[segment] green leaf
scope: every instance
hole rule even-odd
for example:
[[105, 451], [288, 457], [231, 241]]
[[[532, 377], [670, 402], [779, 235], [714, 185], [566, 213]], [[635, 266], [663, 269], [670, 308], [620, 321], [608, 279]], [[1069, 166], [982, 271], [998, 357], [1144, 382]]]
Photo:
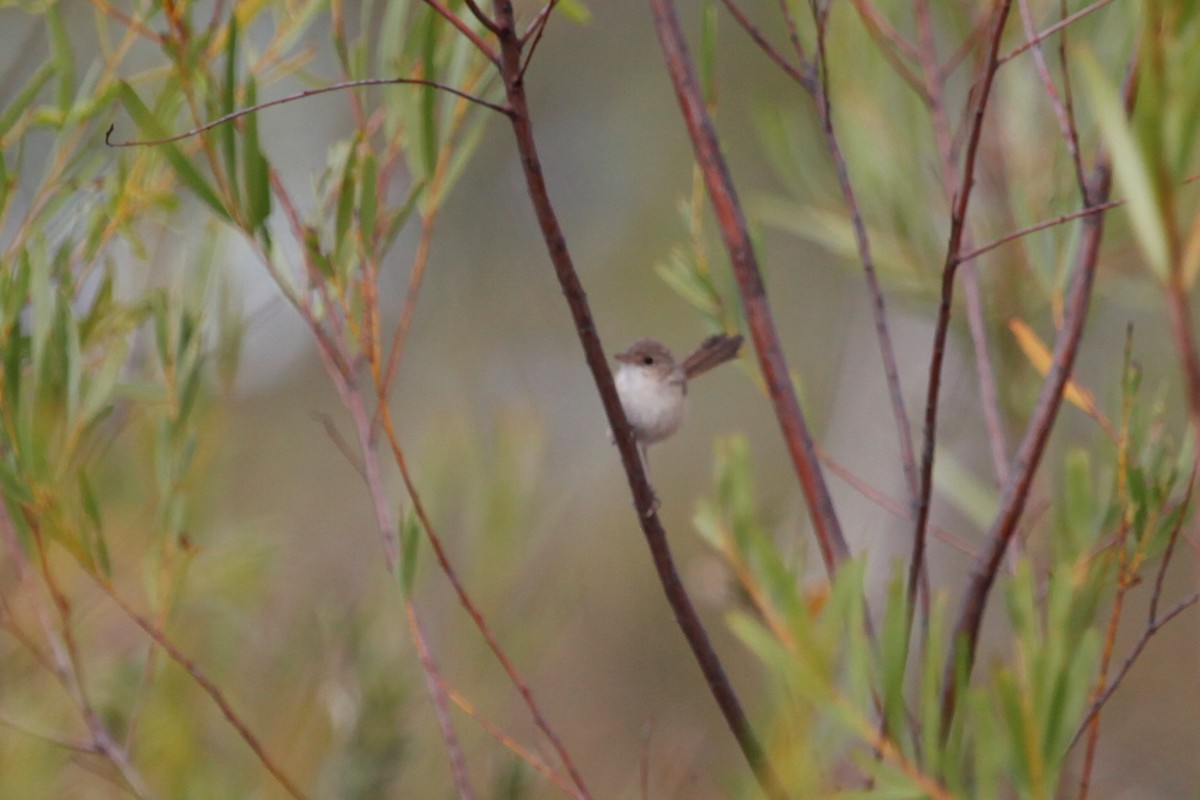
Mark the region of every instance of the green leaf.
[[1058, 555], [1063, 560], [1071, 560], [1089, 546], [1094, 538], [1096, 508], [1092, 490], [1090, 458], [1086, 449], [1076, 447], [1069, 450], [1065, 458], [1065, 477], [1063, 491], [1064, 536], [1056, 538], [1056, 542], [1064, 538], [1068, 550]]
[[[247, 115], [244, 137], [244, 149], [245, 189], [247, 200], [247, 221], [250, 231], [263, 236], [263, 241], [270, 247], [264, 224], [270, 213], [271, 207], [271, 192], [269, 170], [269, 164], [260, 146], [258, 123], [258, 111]], [[246, 101], [248, 106], [254, 106], [257, 102], [256, 81], [251, 76], [246, 83]]]
[[78, 327], [74, 318], [70, 311], [71, 305], [69, 297], [59, 296], [59, 307], [63, 310], [60, 316], [61, 335], [64, 342], [66, 376], [67, 380], [66, 417], [67, 428], [73, 428], [79, 421], [80, 401], [84, 367], [83, 366]]
[[[178, 178], [206, 205], [227, 222], [230, 218], [228, 212], [216, 193], [193, 164], [173, 142], [154, 146], [162, 152], [173, 168]], [[154, 139], [166, 138], [165, 129], [127, 83], [121, 80], [119, 95], [121, 103], [144, 136]]]
[[2, 458], [0, 462], [0, 489], [8, 502], [17, 505], [32, 503], [33, 495], [30, 489], [21, 478], [19, 473], [10, 462], [8, 458]]
[[592, 22], [592, 16], [590, 11], [584, 3], [580, 0], [560, 0], [554, 10], [564, 16], [568, 20], [577, 24], [586, 24]]
[[[910, 630], [908, 619], [904, 571], [898, 564], [889, 586], [887, 606], [884, 616], [879, 655], [884, 714], [888, 732], [897, 743], [902, 746], [909, 741], [904, 690], [904, 682], [909, 654]], [[906, 756], [912, 756], [911, 748], [903, 747]]]
[[1102, 134], [1112, 153], [1114, 172], [1125, 196], [1133, 227], [1149, 266], [1160, 280], [1165, 278], [1171, 265], [1164, 213], [1154, 179], [1154, 170], [1145, 148], [1146, 143], [1138, 141], [1129, 122], [1117, 90], [1105, 76], [1098, 61], [1088, 48], [1080, 47], [1078, 62], [1081, 66]]
[[[237, 49], [239, 34], [237, 14], [231, 14], [228, 29], [225, 56], [225, 70], [220, 111], [221, 116], [226, 116], [234, 112], [236, 105]], [[236, 126], [231, 122], [220, 126], [218, 134], [228, 180], [234, 204], [240, 204], [240, 200], [237, 179], [238, 172], [237, 163], [237, 145]]]
[[58, 109], [65, 114], [70, 107], [74, 94], [74, 70], [73, 49], [59, 6], [51, 5], [46, 8], [45, 17], [50, 35], [52, 59], [59, 81], [56, 101]]
[[341, 176], [335, 220], [335, 234], [333, 248], [335, 252], [340, 251], [351, 223], [355, 196], [355, 175], [357, 164], [358, 145], [360, 140], [357, 136], [347, 151]]
[[377, 162], [373, 153], [368, 152], [362, 160], [362, 165], [360, 179], [361, 183], [359, 201], [359, 222], [361, 233], [368, 251], [374, 246], [377, 204]]
[[85, 471], [79, 471], [78, 480], [82, 508], [88, 524], [85, 528], [85, 540], [88, 547], [88, 554], [94, 563], [98, 566], [105, 576], [111, 576], [111, 565], [108, 551], [103, 534], [103, 524], [99, 502]]
[[6, 136], [20, 118], [28, 109], [41, 89], [55, 75], [55, 66], [53, 62], [45, 62], [34, 73], [27, 84], [10, 100], [5, 103], [3, 110], [0, 114], [0, 141]]
[[[439, 142], [437, 114], [438, 91], [432, 87], [423, 87], [417, 90], [420, 94], [421, 151], [425, 176], [432, 176], [436, 169]], [[439, 18], [431, 14], [426, 16], [428, 22], [423, 31], [422, 48], [423, 76], [431, 80], [437, 80], [438, 74], [436, 59]]]
[[402, 516], [400, 533], [402, 550], [401, 565], [401, 584], [405, 595], [411, 595], [415, 580], [417, 569], [419, 551], [421, 540], [421, 526], [415, 514], [411, 513]]

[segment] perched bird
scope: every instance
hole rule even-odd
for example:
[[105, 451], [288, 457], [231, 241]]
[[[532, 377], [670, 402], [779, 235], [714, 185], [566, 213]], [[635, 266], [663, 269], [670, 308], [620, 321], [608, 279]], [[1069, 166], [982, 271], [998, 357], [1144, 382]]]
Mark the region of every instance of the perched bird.
[[670, 437], [679, 429], [685, 417], [688, 381], [736, 357], [743, 340], [743, 336], [718, 334], [707, 338], [694, 352], [679, 363], [667, 347], [655, 339], [643, 339], [635, 342], [624, 352], [615, 356], [619, 364], [615, 377], [616, 388], [626, 416], [633, 429], [645, 462], [647, 446]]

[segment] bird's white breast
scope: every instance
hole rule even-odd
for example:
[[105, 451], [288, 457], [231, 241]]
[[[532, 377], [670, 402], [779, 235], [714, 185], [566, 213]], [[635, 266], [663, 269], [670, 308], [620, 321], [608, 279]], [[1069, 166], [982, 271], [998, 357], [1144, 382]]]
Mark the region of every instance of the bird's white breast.
[[660, 441], [672, 435], [682, 424], [686, 412], [685, 383], [681, 374], [677, 380], [663, 380], [650, 370], [639, 366], [626, 364], [619, 368], [615, 377], [616, 386], [624, 411], [639, 440], [646, 444]]

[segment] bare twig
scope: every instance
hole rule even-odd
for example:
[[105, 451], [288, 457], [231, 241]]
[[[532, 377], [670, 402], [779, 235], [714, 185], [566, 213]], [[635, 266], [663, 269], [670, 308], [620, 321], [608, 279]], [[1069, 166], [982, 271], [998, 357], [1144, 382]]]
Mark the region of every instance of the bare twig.
[[966, 214], [973, 187], [977, 153], [983, 130], [983, 123], [997, 66], [996, 55], [1011, 5], [1011, 0], [998, 0], [994, 11], [987, 58], [975, 103], [959, 186], [953, 199], [950, 232], [943, 269], [941, 293], [930, 363], [924, 421], [924, 437], [921, 462], [920, 488], [913, 537], [913, 550], [909, 567], [908, 590], [910, 613], [915, 600], [918, 581], [925, 568], [926, 531], [932, 492], [932, 480], [941, 378], [952, 307], [955, 274], [960, 263], [960, 248], [966, 224]]
[[1176, 245], [1166, 280], [1165, 292], [1170, 329], [1184, 378], [1185, 392], [1188, 413], [1196, 446], [1196, 452], [1200, 455], [1200, 356], [1193, 335], [1192, 313], [1188, 291], [1182, 271], [1181, 250]]
[[528, 46], [525, 57], [517, 78], [518, 82], [523, 81], [525, 73], [532, 61], [535, 52], [542, 39], [551, 14], [557, 5], [558, 0], [549, 0], [537, 17], [521, 38], [521, 44], [523, 49], [532, 34], [532, 41]]
[[[976, 360], [981, 402], [989, 447], [998, 484], [1002, 488], [1008, 477], [1007, 453], [993, 369], [988, 345], [978, 277], [974, 264], [964, 260], [963, 287], [966, 299], [968, 324]], [[948, 204], [953, 205], [959, 179], [945, 102], [945, 76], [938, 64], [931, 17], [928, 1], [915, 3], [915, 15], [920, 44], [920, 60], [925, 84], [924, 89], [940, 158], [943, 193]], [[960, 248], [973, 248], [969, 229], [964, 231]]]
[[1200, 590], [1185, 598], [1163, 615], [1148, 624], [1135, 644], [1130, 653], [1105, 690], [1092, 704], [1079, 725], [1072, 740], [1072, 746], [1077, 742], [1116, 691], [1153, 636], [1167, 624], [1184, 611], [1200, 602]]
[[734, 0], [721, 0], [734, 19], [758, 46], [787, 76], [811, 93], [815, 90], [817, 85], [815, 77], [810, 70], [799, 68], [795, 66], [769, 42], [761, 32], [747, 17]]
[[[815, 83], [816, 94], [814, 98], [821, 120], [827, 148], [834, 163], [840, 187], [849, 212], [859, 256], [871, 301], [872, 316], [880, 349], [886, 383], [900, 446], [901, 463], [905, 479], [910, 507], [915, 510], [918, 498], [919, 485], [911, 426], [905, 407], [894, 346], [889, 328], [885, 299], [877, 273], [866, 226], [834, 125], [831, 102], [826, 81]], [[828, 76], [829, 68], [822, 35], [818, 41], [818, 71], [823, 76]]]
[[917, 48], [895, 29], [883, 14], [878, 11], [868, 0], [853, 0], [853, 4], [869, 34], [879, 47], [880, 51], [898, 74], [923, 101], [928, 101], [923, 83], [908, 62], [920, 62], [920, 57]]
[[[857, 474], [825, 452], [818, 445], [817, 450], [818, 456], [829, 470], [865, 498], [899, 519], [913, 523], [912, 508], [886, 495]], [[935, 537], [956, 550], [972, 558], [978, 557], [978, 551], [961, 538], [932, 522], [928, 527]]]
[[[1058, 123], [1074, 168], [1077, 185], [1082, 195], [1086, 188], [1086, 177], [1079, 146], [1078, 132], [1075, 126], [1073, 116], [1060, 98], [1047, 64], [1040, 42], [1033, 42], [1034, 37], [1033, 22], [1028, 0], [1018, 0], [1020, 14], [1026, 35], [1032, 43], [1033, 60], [1038, 74], [1044, 87]], [[1064, 68], [1064, 78], [1069, 75], [1068, 71]]]
[[[1001, 560], [1018, 525], [1039, 463], [1062, 401], [1063, 390], [1071, 374], [1089, 308], [1103, 230], [1104, 215], [1089, 215], [1082, 224], [1081, 239], [1066, 300], [1066, 317], [1054, 349], [1051, 367], [1046, 376], [1029, 424], [1014, 457], [1012, 476], [1002, 496], [1000, 509], [987, 537], [986, 550], [973, 568], [951, 639], [952, 645], [943, 670], [941, 738], [947, 737], [955, 713], [960, 665], [968, 678], [973, 667], [980, 629], [988, 595]], [[1106, 203], [1111, 187], [1111, 156], [1102, 148], [1083, 197], [1089, 206]], [[1136, 59], [1135, 55], [1130, 61], [1123, 88], [1126, 110], [1132, 110], [1136, 87]]]
[[[814, 7], [818, 33], [815, 66], [804, 60], [804, 53], [789, 6], [781, 1], [780, 8], [796, 52], [801, 61], [801, 68], [795, 68], [766, 40], [748, 20], [733, 0], [724, 0], [726, 7], [759, 48], [810, 94], [817, 109], [826, 142], [851, 219], [856, 245], [866, 281], [892, 409], [898, 432], [902, 467], [906, 480], [910, 506], [915, 512], [918, 490], [918, 482], [911, 428], [904, 405], [894, 348], [888, 325], [885, 299], [878, 278], [865, 224], [834, 125], [828, 88], [829, 65], [826, 57], [823, 12]], [[858, 2], [860, 14], [866, 19], [878, 16], [868, 4]], [[902, 50], [912, 51], [899, 34], [889, 28], [893, 36], [905, 45], [895, 45]], [[706, 179], [713, 182], [709, 170], [705, 168]], [[729, 183], [727, 176], [721, 175], [719, 182]], [[736, 205], [731, 185], [728, 193]], [[887, 22], [881, 19], [873, 23], [882, 26]]]
[[427, 642], [427, 638], [410, 599], [405, 604], [411, 634], [421, 662], [431, 700], [442, 737], [450, 762], [453, 781], [460, 800], [473, 800], [475, 794], [471, 786], [462, 749], [453, 727], [446, 701], [446, 692], [435, 662]]
[[1077, 20], [1090, 14], [1109, 4], [1113, 0], [1098, 0], [1090, 5], [1068, 16], [1029, 39], [1026, 43], [1016, 48], [999, 59], [1001, 65], [1005, 63], [1035, 46], [1047, 38], [1077, 21]]
[[[91, 739], [90, 750], [106, 759], [115, 769], [124, 783], [119, 785], [142, 800], [150, 800], [155, 797], [134, 765], [127, 750], [115, 737], [88, 697], [82, 663], [73, 629], [71, 602], [59, 585], [49, 561], [43, 534], [27, 510], [21, 509], [32, 532], [44, 586], [59, 618], [61, 633], [54, 628], [38, 604], [35, 612], [49, 651], [49, 659], [44, 661], [69, 696], [83, 720]], [[18, 579], [32, 596], [36, 595], [27, 565], [27, 558], [15, 534], [6, 504], [0, 502], [0, 534], [18, 573]], [[27, 645], [36, 656], [41, 651], [29, 641]]]
[[974, 260], [979, 256], [1012, 241], [1067, 222], [1101, 213], [1124, 204], [1125, 199], [1117, 199], [1087, 207], [1083, 209], [1030, 225], [1004, 235], [961, 256], [962, 261]]
[[331, 416], [327, 413], [314, 411], [310, 413], [312, 419], [322, 425], [326, 435], [350, 465], [362, 479], [366, 480], [366, 473], [362, 463], [362, 459], [355, 453], [338, 430]]
[[[423, 1], [449, 22], [473, 43], [480, 52], [493, 64], [499, 64], [495, 51], [490, 44], [481, 37], [462, 19], [455, 14], [443, 3], [439, 0], [425, 0]], [[495, 20], [491, 21], [496, 24]]]
[[305, 90], [254, 105], [225, 115], [188, 131], [159, 139], [114, 141], [110, 138], [116, 126], [111, 124], [105, 135], [105, 142], [108, 147], [118, 148], [162, 145], [196, 136], [214, 128], [242, 117], [271, 107], [293, 102], [319, 95], [349, 89], [385, 85], [414, 85], [434, 88], [463, 98], [471, 102], [507, 116], [511, 115], [511, 110], [505, 106], [499, 105], [435, 81], [413, 78], [375, 78], [341, 82], [327, 86]]
[[481, 24], [488, 30], [494, 34], [498, 33], [499, 28], [496, 22], [481, 9], [476, 0], [465, 0], [466, 4], [472, 13]]
[[452, 702], [473, 719], [494, 739], [569, 796], [576, 798], [584, 797], [570, 781], [553, 770], [535, 754], [508, 735], [494, 723], [480, 713], [476, 707], [466, 698], [449, 685], [438, 674], [437, 678], [443, 691]]
[[379, 410], [381, 426], [388, 440], [394, 460], [399, 470], [415, 512], [433, 549], [435, 557], [459, 599], [460, 604], [470, 617], [498, 661], [521, 696], [537, 728], [545, 735], [577, 787], [580, 797], [587, 800], [590, 796], [583, 779], [561, 739], [544, 717], [532, 693], [507, 654], [500, 646], [477, 606], [470, 597], [450, 562], [443, 543], [436, 531], [422, 501], [408, 468], [407, 460], [395, 432], [389, 408], [385, 402], [381, 402]]
[[295, 783], [270, 756], [258, 739], [221, 691], [203, 672], [200, 668], [175, 645], [160, 628], [135, 610], [116, 590], [114, 586], [100, 576], [88, 571], [87, 573], [101, 590], [180, 667], [189, 675], [192, 679], [213, 701], [226, 719], [255, 754], [259, 761], [292, 798], [303, 800], [306, 796]]

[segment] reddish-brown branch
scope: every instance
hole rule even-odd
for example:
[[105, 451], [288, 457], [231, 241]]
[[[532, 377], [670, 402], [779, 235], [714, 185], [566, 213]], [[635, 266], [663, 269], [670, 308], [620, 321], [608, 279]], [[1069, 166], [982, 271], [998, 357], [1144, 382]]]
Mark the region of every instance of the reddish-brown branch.
[[[910, 507], [915, 510], [918, 486], [911, 429], [905, 409], [893, 345], [888, 326], [885, 301], [875, 268], [869, 238], [834, 126], [827, 84], [828, 66], [826, 55], [822, 12], [814, 7], [818, 35], [816, 65], [810, 64], [805, 59], [789, 6], [782, 1], [780, 10], [801, 63], [801, 68], [793, 67], [761, 34], [749, 21], [733, 0], [724, 0], [726, 7], [759, 48], [810, 94], [817, 109], [826, 141], [850, 215], [856, 243], [872, 303], [872, 314], [880, 346], [887, 386], [900, 441], [902, 467], [906, 478]], [[713, 195], [713, 184], [728, 186], [728, 202], [734, 212], [728, 218], [744, 226], [728, 176], [723, 167], [714, 176], [709, 169], [703, 170]], [[866, 20], [873, 20], [876, 15], [873, 8], [859, 2], [859, 10]], [[694, 144], [698, 151], [704, 128], [691, 126]], [[717, 160], [720, 156], [713, 136], [711, 149]], [[732, 237], [727, 235], [727, 243], [745, 236], [735, 231]], [[905, 44], [904, 40], [889, 27], [891, 34]], [[887, 20], [875, 20], [875, 24], [883, 26]], [[682, 96], [676, 79], [677, 94]], [[896, 68], [904, 69], [900, 62]], [[711, 123], [707, 131], [711, 136]]]
[[1094, 701], [1078, 727], [1072, 740], [1072, 746], [1089, 728], [1093, 721], [1116, 691], [1153, 636], [1163, 627], [1184, 611], [1200, 602], [1200, 590], [1187, 597], [1163, 615], [1151, 621], [1145, 628], [1126, 659], [1103, 693]]
[[412, 478], [405, 455], [397, 437], [386, 398], [381, 398], [379, 411], [381, 427], [387, 438], [396, 464], [411, 501], [413, 510], [422, 526], [441, 569], [458, 597], [460, 604], [470, 617], [486, 643], [522, 698], [537, 728], [544, 734], [559, 757], [574, 783], [582, 800], [588, 800], [591, 796], [565, 745], [544, 716], [531, 691], [504, 650], [500, 646], [478, 607], [472, 600], [450, 562], [443, 543], [430, 519]]
[[1198, 454], [1200, 454], [1200, 358], [1193, 335], [1192, 314], [1187, 290], [1181, 270], [1180, 257], [1172, 258], [1172, 266], [1168, 274], [1166, 284], [1166, 303], [1171, 334], [1174, 341], [1183, 374], [1188, 413]]
[[[820, 115], [827, 148], [834, 163], [840, 187], [849, 212], [859, 256], [871, 301], [872, 315], [882, 358], [885, 378], [900, 445], [901, 461], [910, 507], [916, 509], [919, 487], [911, 426], [904, 403], [895, 351], [889, 328], [885, 299], [878, 277], [866, 227], [834, 125], [830, 99], [825, 82], [817, 82], [815, 101]], [[823, 36], [818, 49], [820, 74], [828, 75]]]
[[718, 705], [760, 784], [773, 799], [786, 796], [752, 729], [749, 721], [682, 583], [655, 507], [655, 496], [644, 470], [632, 431], [619, 402], [611, 372], [583, 289], [547, 190], [535, 139], [522, 76], [522, 41], [516, 32], [512, 6], [506, 0], [496, 0], [502, 74], [509, 103], [514, 112], [510, 117], [528, 191], [548, 253], [569, 308], [587, 362], [614, 435], [634, 499], [635, 508], [661, 584], [677, 620]]
[[269, 755], [261, 743], [217, 686], [168, 638], [164, 632], [135, 610], [118, 594], [113, 586], [99, 576], [89, 572], [90, 576], [106, 595], [178, 665], [189, 675], [192, 679], [213, 701], [226, 719], [255, 754], [263, 766], [279, 783], [289, 795], [298, 800], [303, 800], [306, 796], [300, 789], [282, 770]]
[[[1008, 477], [1007, 453], [993, 368], [988, 347], [982, 301], [977, 272], [974, 265], [964, 260], [963, 288], [966, 299], [968, 323], [975, 356], [981, 402], [988, 442], [998, 485], [1002, 488]], [[959, 179], [945, 103], [945, 78], [938, 64], [931, 16], [928, 2], [919, 2], [914, 5], [920, 45], [920, 61], [925, 82], [924, 89], [940, 158], [943, 193], [948, 204], [952, 204]], [[961, 248], [971, 249], [973, 241], [968, 230], [964, 231]]]
[[1082, 194], [1085, 190], [1086, 175], [1079, 146], [1079, 140], [1073, 117], [1060, 97], [1048, 67], [1040, 42], [1033, 42], [1034, 37], [1033, 22], [1028, 0], [1018, 0], [1019, 10], [1026, 35], [1032, 43], [1033, 58], [1036, 70], [1043, 85], [1065, 141], [1074, 169], [1078, 188]]
[[524, 49], [527, 45], [523, 64], [518, 75], [518, 82], [523, 81], [524, 75], [532, 60], [537, 48], [541, 41], [550, 17], [559, 0], [549, 0], [532, 24], [521, 37], [521, 44]]
[[924, 421], [924, 436], [921, 465], [920, 488], [913, 534], [913, 550], [909, 567], [908, 592], [910, 613], [914, 603], [919, 579], [925, 568], [926, 533], [932, 492], [932, 480], [941, 379], [952, 307], [955, 274], [961, 261], [960, 250], [966, 222], [966, 216], [973, 187], [977, 153], [983, 130], [983, 121], [998, 64], [996, 57], [1012, 0], [998, 0], [994, 13], [987, 58], [983, 67], [983, 74], [975, 104], [959, 186], [952, 201], [951, 227], [943, 271], [941, 293], [930, 363]]
[[961, 260], [966, 261], [973, 260], [983, 254], [1012, 241], [1067, 222], [1101, 213], [1124, 204], [1125, 199], [1116, 199], [1088, 207], [1081, 210], [1029, 225], [1005, 235], [962, 255]]
[[[462, 19], [451, 11], [446, 5], [438, 0], [424, 0], [424, 2], [432, 8], [441, 16], [453, 25], [462, 35], [466, 36], [487, 59], [495, 65], [499, 63], [494, 49]], [[497, 23], [493, 19], [493, 25]]]
[[[45, 654], [14, 625], [14, 634], [55, 677], [70, 697], [88, 730], [91, 740], [86, 747], [107, 760], [120, 776], [120, 782], [110, 775], [103, 776], [142, 800], [154, 798], [138, 770], [134, 766], [127, 750], [110, 731], [108, 724], [95, 709], [87, 694], [83, 667], [73, 630], [71, 603], [59, 585], [48, 559], [44, 537], [30, 513], [22, 507], [21, 511], [29, 523], [38, 553], [38, 563], [49, 600], [58, 615], [61, 632], [56, 631], [38, 603], [34, 604], [34, 612], [44, 635], [49, 653]], [[25, 553], [18, 541], [5, 504], [0, 502], [0, 534], [17, 573], [17, 578], [32, 598], [38, 594], [30, 577]]]
[[[1072, 281], [1068, 291], [1064, 324], [1055, 345], [1051, 367], [1045, 378], [1033, 414], [1014, 457], [1011, 479], [1002, 496], [1001, 507], [986, 539], [985, 549], [973, 568], [951, 640], [952, 646], [943, 671], [941, 736], [947, 737], [956, 706], [958, 666], [963, 663], [968, 678], [972, 667], [987, 597], [1008, 544], [1016, 530], [1047, 440], [1061, 404], [1064, 388], [1070, 377], [1087, 316], [1103, 230], [1104, 215], [1094, 214], [1086, 217], [1082, 225], [1080, 248], [1076, 256]], [[1088, 196], [1098, 204], [1105, 202], [1111, 185], [1111, 172], [1106, 158], [1102, 158], [1089, 185]]]
[[556, 772], [531, 751], [515, 740], [477, 710], [474, 705], [445, 681], [441, 676], [437, 676], [442, 692], [464, 712], [473, 719], [495, 740], [569, 796], [576, 798], [582, 797], [569, 780]]
[[884, 16], [867, 0], [853, 0], [853, 4], [869, 34], [879, 47], [881, 53], [888, 61], [896, 72], [923, 101], [927, 101], [924, 84], [906, 61], [918, 62], [920, 58], [916, 47], [898, 32]]
[[743, 29], [763, 52], [790, 78], [811, 93], [816, 90], [817, 82], [811, 72], [804, 71], [794, 65], [768, 41], [758, 28], [746, 16], [734, 0], [721, 0], [734, 19]]
[[484, 12], [478, 4], [476, 0], [464, 0], [467, 6], [478, 21], [488, 30], [494, 34], [498, 33], [499, 28], [496, 22]]
[[[831, 473], [840, 478], [863, 497], [896, 517], [909, 523], [913, 522], [911, 505], [906, 509], [904, 504], [889, 497], [838, 461], [834, 459], [818, 447], [818, 456]], [[932, 522], [929, 527], [934, 536], [956, 550], [972, 558], [976, 558], [979, 553], [962, 539]]]
[[450, 762], [453, 781], [460, 800], [474, 800], [475, 794], [471, 786], [462, 750], [449, 715], [445, 688], [427, 642], [427, 637], [410, 599], [405, 604], [410, 631], [422, 666], [428, 690], [438, 724]]
[[817, 460], [808, 427], [798, 403], [771, 312], [744, 216], [725, 162], [688, 53], [683, 35], [670, 0], [649, 0], [655, 28], [675, 91], [733, 268], [751, 336], [754, 342], [765, 383], [808, 506], [820, 550], [828, 571], [832, 573], [849, 554], [824, 478]]

